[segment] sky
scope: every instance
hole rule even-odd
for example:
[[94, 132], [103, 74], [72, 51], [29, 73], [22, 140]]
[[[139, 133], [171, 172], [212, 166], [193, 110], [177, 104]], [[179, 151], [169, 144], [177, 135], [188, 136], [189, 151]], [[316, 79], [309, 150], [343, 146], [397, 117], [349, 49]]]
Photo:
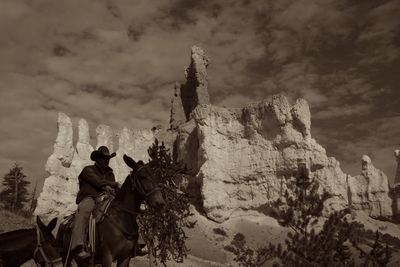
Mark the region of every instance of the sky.
[[46, 174], [44, 170], [45, 162], [52, 151], [57, 132], [57, 113], [61, 111], [69, 115], [75, 122], [79, 118], [88, 119], [93, 136], [95, 126], [101, 122], [118, 129], [127, 126], [136, 129], [147, 129], [157, 125], [168, 127], [170, 102], [175, 81], [184, 82], [184, 71], [190, 61], [190, 50], [193, 45], [201, 46], [212, 60], [208, 69], [211, 102], [216, 105], [230, 107], [241, 107], [253, 102], [258, 102], [276, 93], [284, 93], [292, 101], [299, 97], [305, 98], [311, 106], [312, 120], [312, 136], [326, 148], [328, 155], [337, 158], [346, 174], [357, 175], [361, 170], [361, 155], [366, 154], [372, 158], [373, 164], [387, 174], [391, 182], [394, 178], [396, 166], [393, 150], [400, 146], [400, 0], [385, 1], [379, 0], [202, 0], [34, 0], [0, 0], [0, 177], [6, 174], [15, 162], [19, 162], [30, 180], [42, 184]]

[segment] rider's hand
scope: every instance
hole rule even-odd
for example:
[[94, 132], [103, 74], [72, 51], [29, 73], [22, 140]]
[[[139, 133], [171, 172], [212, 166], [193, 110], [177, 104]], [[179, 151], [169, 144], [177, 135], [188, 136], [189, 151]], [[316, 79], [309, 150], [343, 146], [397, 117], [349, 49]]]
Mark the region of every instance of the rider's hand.
[[109, 185], [107, 185], [103, 187], [103, 190], [110, 194], [114, 194], [114, 189]]
[[117, 182], [110, 182], [109, 185], [110, 186], [115, 189], [115, 188], [119, 188], [119, 183]]

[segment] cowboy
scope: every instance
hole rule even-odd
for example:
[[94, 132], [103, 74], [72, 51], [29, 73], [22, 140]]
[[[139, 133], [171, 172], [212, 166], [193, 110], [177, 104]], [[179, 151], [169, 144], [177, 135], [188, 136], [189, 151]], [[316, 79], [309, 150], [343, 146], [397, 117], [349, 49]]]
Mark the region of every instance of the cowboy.
[[78, 205], [74, 226], [71, 239], [71, 251], [74, 251], [79, 258], [86, 258], [90, 256], [85, 247], [86, 228], [91, 214], [95, 206], [95, 200], [98, 195], [105, 191], [112, 194], [119, 185], [115, 180], [112, 168], [109, 167], [109, 160], [117, 155], [114, 153], [110, 154], [109, 149], [105, 146], [100, 146], [97, 150], [93, 151], [90, 156], [91, 160], [96, 164], [84, 167], [78, 178], [79, 180], [79, 191], [77, 195], [76, 202]]

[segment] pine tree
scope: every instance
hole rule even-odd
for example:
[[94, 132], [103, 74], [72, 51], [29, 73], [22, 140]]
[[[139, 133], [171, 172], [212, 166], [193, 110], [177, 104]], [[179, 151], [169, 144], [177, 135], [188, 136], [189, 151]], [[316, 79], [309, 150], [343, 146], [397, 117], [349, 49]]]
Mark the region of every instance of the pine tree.
[[25, 203], [29, 201], [28, 195], [29, 196], [27, 188], [30, 182], [26, 180], [26, 175], [22, 172], [23, 168], [17, 163], [15, 163], [13, 168], [10, 169], [8, 173], [4, 176], [2, 184], [4, 188], [0, 193], [0, 199], [3, 203], [6, 209], [13, 211], [19, 210], [23, 208]]
[[319, 231], [314, 230], [322, 215], [324, 203], [331, 196], [325, 192], [319, 195], [319, 183], [311, 178], [305, 165], [300, 164], [297, 173], [287, 181], [288, 189], [285, 193], [283, 198], [272, 203], [276, 208], [276, 216], [280, 224], [291, 229], [287, 236], [285, 243], [276, 245], [271, 243], [264, 247], [254, 250], [246, 246], [244, 236], [241, 237], [241, 242], [232, 241], [229, 250], [237, 254], [235, 259], [241, 266], [252, 267], [262, 266], [264, 263], [274, 261], [273, 266], [288, 267], [332, 266], [349, 267], [356, 266], [355, 255], [351, 253], [351, 247], [359, 252], [360, 266], [385, 266], [390, 262], [391, 252], [388, 243], [383, 240], [382, 235], [377, 231], [373, 237], [367, 236], [368, 232], [361, 223], [347, 220], [350, 209], [332, 212], [325, 221]]
[[150, 157], [150, 165], [155, 173], [155, 177], [159, 178], [159, 185], [162, 189], [167, 208], [161, 211], [156, 210], [149, 206], [142, 212], [138, 218], [138, 222], [141, 235], [146, 244], [149, 249], [150, 256], [157, 260], [165, 266], [167, 261], [172, 259], [177, 262], [182, 262], [187, 255], [188, 249], [185, 242], [187, 238], [184, 228], [193, 228], [195, 223], [189, 218], [193, 215], [190, 210], [190, 202], [189, 195], [181, 191], [179, 187], [185, 177], [189, 172], [183, 164], [173, 159], [169, 150], [165, 147], [164, 143], [159, 143], [157, 138], [153, 145], [147, 150]]
[[38, 181], [36, 180], [34, 189], [32, 193], [32, 196], [30, 202], [30, 210], [29, 210], [32, 215], [33, 213], [36, 208], [37, 204], [37, 200], [36, 196]]

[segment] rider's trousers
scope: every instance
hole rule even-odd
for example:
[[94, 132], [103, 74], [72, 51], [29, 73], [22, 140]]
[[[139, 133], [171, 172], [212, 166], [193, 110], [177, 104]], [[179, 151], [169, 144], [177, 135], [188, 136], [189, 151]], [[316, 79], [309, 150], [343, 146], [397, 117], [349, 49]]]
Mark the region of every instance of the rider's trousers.
[[78, 205], [78, 207], [77, 212], [75, 218], [74, 225], [72, 233], [71, 242], [71, 250], [73, 250], [79, 246], [83, 246], [85, 245], [86, 237], [86, 231], [88, 224], [91, 212], [92, 212], [95, 206], [95, 201], [94, 199], [90, 197], [85, 197]]

